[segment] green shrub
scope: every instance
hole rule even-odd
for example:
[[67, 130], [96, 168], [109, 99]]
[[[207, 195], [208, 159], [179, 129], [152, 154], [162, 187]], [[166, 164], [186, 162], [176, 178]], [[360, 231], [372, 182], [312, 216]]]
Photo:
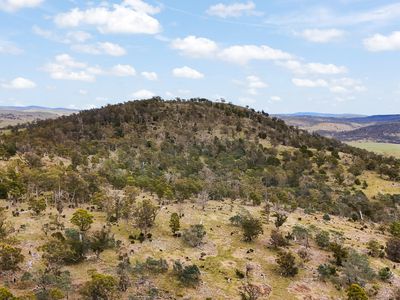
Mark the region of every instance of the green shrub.
[[206, 233], [204, 226], [201, 224], [197, 224], [195, 225], [191, 225], [189, 229], [185, 229], [182, 234], [182, 237], [184, 241], [188, 244], [193, 247], [196, 247], [200, 245]]

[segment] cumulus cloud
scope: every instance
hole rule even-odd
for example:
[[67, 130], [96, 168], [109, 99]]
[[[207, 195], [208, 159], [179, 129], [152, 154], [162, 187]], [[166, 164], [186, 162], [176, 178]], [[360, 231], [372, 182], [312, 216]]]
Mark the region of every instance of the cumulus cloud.
[[299, 61], [295, 60], [290, 60], [286, 61], [278, 61], [277, 64], [289, 70], [294, 73], [299, 74], [312, 74], [333, 75], [342, 74], [348, 71], [346, 67], [342, 66], [338, 66], [333, 64], [311, 63], [303, 63]]
[[121, 46], [120, 45], [109, 42], [100, 42], [96, 44], [80, 44], [74, 45], [71, 47], [73, 51], [84, 53], [98, 55], [103, 54], [113, 56], [117, 56], [115, 57], [126, 55], [127, 53], [125, 49]]
[[318, 79], [296, 78], [292, 78], [292, 82], [295, 86], [305, 88], [327, 88], [333, 93], [343, 94], [347, 93], [360, 92], [367, 90], [360, 80], [345, 77], [341, 78], [332, 79], [328, 81], [323, 79]]
[[365, 46], [367, 50], [374, 52], [385, 51], [393, 51], [400, 50], [400, 31], [396, 31], [391, 33], [391, 34], [386, 36], [381, 34], [376, 34], [368, 38], [363, 40]]
[[268, 87], [269, 86], [258, 77], [253, 75], [251, 75], [246, 77], [246, 81], [245, 84], [247, 88], [247, 92], [252, 95], [258, 95], [258, 90], [261, 89]]
[[111, 73], [113, 75], [121, 77], [131, 76], [135, 76], [136, 75], [136, 71], [132, 66], [128, 65], [126, 65], [118, 64], [112, 68]]
[[238, 2], [227, 5], [222, 3], [219, 3], [215, 5], [210, 6], [207, 11], [206, 11], [208, 15], [215, 16], [222, 18], [235, 17], [239, 17], [243, 15], [252, 15], [257, 14], [255, 11], [255, 3], [251, 1], [248, 2], [244, 3], [242, 3]]
[[22, 53], [23, 51], [23, 50], [16, 46], [14, 43], [6, 41], [0, 41], [0, 54], [6, 54], [17, 55]]
[[44, 0], [0, 0], [0, 10], [2, 10], [8, 12], [13, 12], [26, 8], [31, 8], [39, 6], [43, 1]]
[[36, 83], [28, 79], [22, 77], [18, 77], [6, 83], [1, 84], [3, 88], [12, 89], [29, 89], [34, 88], [36, 87]]
[[179, 50], [181, 54], [193, 57], [208, 57], [213, 55], [218, 49], [217, 44], [213, 41], [209, 39], [201, 37], [198, 37], [191, 35], [185, 38], [181, 39], [174, 39], [171, 43], [171, 48]]
[[133, 95], [132, 96], [136, 98], [134, 99], [146, 99], [154, 97], [156, 95], [153, 92], [145, 89], [142, 89], [137, 91], [131, 94]]
[[245, 64], [253, 60], [287, 60], [293, 58], [290, 54], [278, 49], [275, 49], [265, 45], [260, 46], [252, 45], [236, 45], [223, 49], [219, 54], [220, 59], [230, 62], [241, 64]]
[[318, 43], [326, 43], [339, 40], [340, 39], [344, 36], [345, 32], [341, 30], [335, 29], [306, 29], [300, 33], [300, 36], [311, 42]]
[[45, 72], [49, 73], [51, 78], [58, 80], [67, 80], [82, 81], [91, 82], [95, 81], [96, 77], [95, 76], [104, 73], [99, 67], [93, 67], [86, 64], [87, 63], [77, 61], [68, 54], [61, 54], [56, 56], [54, 61], [45, 65], [43, 69]]
[[68, 32], [64, 35], [60, 35], [50, 30], [44, 29], [36, 25], [35, 24], [32, 28], [33, 33], [44, 38], [52, 41], [66, 44], [77, 43], [83, 43], [92, 38], [91, 34], [88, 33], [84, 31], [74, 31]]
[[158, 34], [161, 30], [161, 26], [157, 19], [152, 16], [159, 12], [160, 8], [152, 6], [140, 0], [126, 0], [119, 4], [115, 4], [110, 7], [102, 6], [94, 7], [83, 10], [79, 8], [75, 8], [67, 12], [56, 15], [54, 21], [59, 27], [77, 27], [83, 25], [88, 25], [95, 26], [102, 34], [113, 33], [138, 34]]
[[141, 72], [141, 75], [148, 80], [153, 81], [158, 80], [158, 76], [156, 72], [151, 72], [143, 71], [145, 72]]
[[174, 68], [172, 71], [173, 76], [177, 77], [193, 79], [199, 79], [204, 78], [204, 74], [194, 69], [187, 66], [183, 66], [185, 67], [178, 68]]

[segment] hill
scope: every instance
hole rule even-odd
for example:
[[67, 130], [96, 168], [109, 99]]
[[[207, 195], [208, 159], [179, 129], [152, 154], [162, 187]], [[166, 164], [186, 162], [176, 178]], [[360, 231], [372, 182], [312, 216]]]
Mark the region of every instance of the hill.
[[62, 108], [52, 108], [36, 106], [16, 107], [18, 106], [0, 106], [0, 129], [10, 126], [15, 126], [19, 124], [22, 124], [50, 118], [56, 118], [63, 115], [67, 115], [78, 112], [77, 110], [68, 109]]
[[305, 129], [311, 132], [315, 132], [328, 137], [332, 137], [344, 141], [365, 141], [387, 143], [393, 143], [400, 144], [400, 131], [399, 127], [400, 121], [400, 115], [384, 115], [362, 116], [345, 116], [341, 115], [327, 116], [316, 114], [305, 114], [303, 115], [281, 115], [282, 119], [286, 121], [290, 125]]
[[400, 161], [346, 145], [340, 142], [287, 125], [281, 120], [268, 114], [225, 103], [214, 103], [204, 99], [191, 99], [187, 101], [162, 101], [159, 97], [149, 100], [129, 102], [40, 121], [12, 129], [0, 137], [0, 229], [0, 277], [9, 291], [20, 297], [42, 299], [86, 299], [245, 299], [343, 299], [351, 283], [357, 284], [374, 299], [389, 299], [400, 292], [396, 290], [400, 280], [400, 267], [394, 268], [400, 261], [397, 253], [400, 182]]

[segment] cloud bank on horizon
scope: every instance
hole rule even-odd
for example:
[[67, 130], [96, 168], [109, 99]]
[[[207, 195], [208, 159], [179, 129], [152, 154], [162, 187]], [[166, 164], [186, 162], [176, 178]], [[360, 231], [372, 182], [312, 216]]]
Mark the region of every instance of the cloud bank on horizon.
[[167, 99], [174, 98], [204, 97], [214, 100], [223, 98], [237, 104], [246, 105], [274, 113], [285, 113], [299, 111], [339, 112], [374, 114], [379, 113], [400, 113], [395, 107], [400, 107], [400, 3], [396, 1], [376, 0], [360, 1], [356, 0], [324, 1], [309, 0], [261, 1], [232, 0], [178, 1], [132, 0], [98, 1], [0, 0], [0, 105], [38, 105], [56, 107], [86, 108], [99, 107], [106, 104], [151, 97], [157, 95]]

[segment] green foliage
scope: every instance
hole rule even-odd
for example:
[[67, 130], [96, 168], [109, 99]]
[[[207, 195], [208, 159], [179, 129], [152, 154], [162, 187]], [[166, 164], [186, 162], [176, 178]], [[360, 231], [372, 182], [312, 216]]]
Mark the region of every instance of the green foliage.
[[277, 218], [276, 219], [274, 225], [275, 223], [276, 228], [280, 228], [286, 221], [288, 217], [286, 214], [277, 212], [273, 214], [273, 217]]
[[391, 260], [395, 262], [400, 263], [400, 238], [392, 238], [388, 240], [386, 246], [386, 251], [387, 257]]
[[172, 213], [170, 218], [169, 227], [170, 227], [173, 234], [180, 230], [180, 219], [178, 214], [176, 213]]
[[79, 209], [74, 212], [72, 217], [70, 221], [71, 221], [72, 224], [76, 225], [79, 229], [79, 230], [83, 232], [89, 230], [93, 221], [94, 216], [87, 211], [83, 209]]
[[383, 281], [386, 282], [391, 281], [389, 280], [393, 277], [393, 273], [391, 272], [389, 267], [383, 267], [385, 268], [381, 268], [378, 273], [379, 278]]
[[0, 207], [0, 240], [3, 239], [5, 239], [10, 233], [14, 231], [14, 229], [12, 225], [8, 220], [5, 209]]
[[133, 216], [135, 225], [140, 228], [140, 230], [146, 234], [149, 228], [151, 228], [154, 224], [156, 216], [158, 211], [158, 206], [154, 205], [152, 201], [148, 199], [144, 199], [143, 201], [136, 203], [136, 205], [133, 211]]
[[148, 257], [145, 262], [141, 263], [137, 262], [135, 267], [135, 271], [139, 273], [143, 273], [145, 272], [157, 274], [163, 273], [167, 272], [169, 267], [167, 262], [165, 259], [159, 258], [161, 259], [157, 259], [150, 257]]
[[285, 247], [289, 245], [289, 243], [288, 241], [283, 235], [280, 231], [276, 230], [272, 230], [271, 234], [270, 243], [273, 248], [277, 249], [281, 247]]
[[368, 300], [368, 297], [366, 293], [363, 288], [362, 288], [357, 284], [353, 284], [348, 288], [347, 293], [348, 300]]
[[97, 299], [115, 299], [117, 292], [117, 280], [113, 276], [95, 273], [92, 276], [90, 281], [86, 282], [82, 288], [81, 287], [80, 293], [84, 299], [90, 300]]
[[343, 263], [343, 273], [345, 277], [346, 282], [355, 283], [362, 285], [371, 280], [376, 276], [369, 264], [368, 257], [355, 251], [356, 250], [351, 250], [348, 254], [345, 261]]
[[187, 266], [183, 266], [181, 262], [179, 261], [175, 261], [173, 266], [173, 270], [175, 275], [182, 284], [186, 286], [193, 287], [199, 284], [201, 279], [201, 273], [199, 268], [195, 264]]
[[383, 250], [383, 246], [381, 246], [377, 240], [373, 239], [371, 239], [367, 244], [368, 254], [373, 257], [381, 257], [381, 259], [385, 255]]
[[320, 248], [325, 249], [329, 247], [330, 243], [330, 235], [328, 231], [323, 231], [325, 230], [318, 232], [315, 237], [315, 240], [317, 244]]
[[332, 220], [331, 219], [330, 215], [327, 213], [326, 212], [323, 216], [323, 220], [328, 221]]
[[398, 222], [393, 222], [390, 226], [389, 232], [391, 233], [393, 237], [400, 238], [400, 221], [396, 221]]
[[322, 264], [318, 266], [317, 270], [319, 275], [321, 279], [325, 281], [327, 279], [328, 279], [337, 274], [337, 270], [336, 267], [333, 266], [328, 264]]
[[0, 300], [17, 300], [17, 299], [8, 289], [4, 287], [0, 287]]
[[261, 234], [263, 233], [263, 229], [262, 222], [260, 219], [253, 216], [248, 213], [241, 215], [240, 221], [240, 225], [243, 233], [244, 240], [247, 242], [250, 242], [255, 239]]
[[90, 249], [94, 252], [95, 252], [98, 259], [100, 255], [104, 250], [114, 248], [115, 246], [115, 240], [113, 234], [111, 234], [111, 231], [109, 227], [105, 228], [102, 228], [102, 229], [91, 234], [89, 243], [90, 245]]
[[337, 266], [342, 266], [343, 262], [347, 257], [348, 255], [348, 251], [347, 249], [343, 247], [343, 245], [336, 243], [331, 243], [329, 247], [330, 249], [333, 253], [334, 261]]
[[282, 276], [287, 277], [294, 277], [298, 272], [298, 267], [297, 267], [294, 255], [290, 252], [289, 251], [287, 252], [283, 251], [278, 254], [278, 257], [276, 261], [278, 264], [279, 268], [279, 272]]
[[46, 198], [43, 196], [37, 196], [39, 197], [34, 197], [29, 200], [29, 207], [36, 215], [40, 215], [46, 208], [47, 207], [46, 202]]
[[14, 271], [18, 269], [18, 265], [24, 260], [24, 257], [22, 253], [22, 249], [14, 246], [3, 243], [0, 243], [0, 270], [7, 271], [11, 270]]
[[182, 235], [183, 240], [189, 245], [193, 247], [196, 247], [200, 245], [206, 233], [204, 226], [201, 224], [195, 224], [197, 225], [192, 225], [187, 229], [183, 230]]

